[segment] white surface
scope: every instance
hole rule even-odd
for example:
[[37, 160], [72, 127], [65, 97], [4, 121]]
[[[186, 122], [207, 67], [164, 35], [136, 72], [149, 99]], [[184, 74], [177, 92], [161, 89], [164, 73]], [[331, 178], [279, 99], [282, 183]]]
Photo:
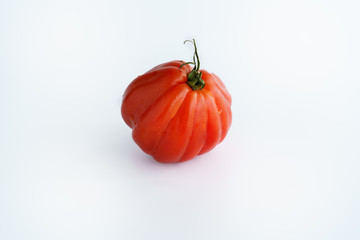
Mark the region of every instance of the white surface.
[[[0, 2], [0, 200], [0, 239], [53, 239], [252, 239], [315, 239], [359, 239], [360, 207], [360, 149], [360, 58], [359, 1], [157, 1], [12, 1]], [[120, 114], [121, 95], [132, 79], [160, 63], [175, 59], [191, 60], [193, 49], [182, 42], [193, 37], [197, 39], [202, 67], [220, 76], [233, 96], [233, 124], [225, 141], [209, 153], [183, 164], [161, 165], [142, 153], [131, 138], [131, 131], [124, 123]]]

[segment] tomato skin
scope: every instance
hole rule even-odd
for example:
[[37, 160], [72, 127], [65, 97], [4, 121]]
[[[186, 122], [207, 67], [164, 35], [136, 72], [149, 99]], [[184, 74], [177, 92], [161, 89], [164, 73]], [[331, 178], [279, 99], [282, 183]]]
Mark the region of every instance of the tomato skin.
[[172, 163], [186, 161], [192, 159], [196, 156], [208, 152], [224, 139], [230, 127], [232, 119], [231, 106], [231, 97], [221, 80], [215, 75], [202, 70], [202, 78], [205, 82], [205, 87], [200, 90], [193, 90], [187, 83], [187, 76], [192, 71], [192, 67], [188, 65], [180, 66], [184, 61], [171, 61], [157, 66], [132, 81], [125, 91], [121, 108], [121, 114], [126, 124], [133, 129], [132, 136], [134, 140], [143, 151], [152, 156], [156, 160], [162, 163]]

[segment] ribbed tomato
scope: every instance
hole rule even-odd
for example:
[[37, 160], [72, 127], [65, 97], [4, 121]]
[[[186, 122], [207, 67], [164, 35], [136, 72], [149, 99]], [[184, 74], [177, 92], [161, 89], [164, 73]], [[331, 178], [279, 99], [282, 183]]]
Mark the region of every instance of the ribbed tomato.
[[[191, 41], [195, 45], [194, 62], [172, 61], [157, 66], [132, 81], [124, 93], [121, 110], [122, 116], [127, 125], [133, 129], [132, 135], [134, 140], [144, 152], [152, 156], [156, 160], [163, 163], [169, 163], [180, 162], [192, 159], [198, 155], [208, 152], [224, 139], [231, 124], [232, 117], [231, 108], [231, 97], [220, 78], [215, 75], [204, 70], [199, 71], [199, 60], [195, 40]], [[193, 69], [189, 64], [194, 64]]]

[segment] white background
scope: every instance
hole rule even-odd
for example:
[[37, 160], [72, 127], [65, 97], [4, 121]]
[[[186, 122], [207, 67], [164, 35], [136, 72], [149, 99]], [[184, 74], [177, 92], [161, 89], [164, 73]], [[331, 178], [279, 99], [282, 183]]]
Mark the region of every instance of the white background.
[[[298, 1], [169, 1], [165, 0], [103, 1], [37, 1], [1, 0], [0, 5], [0, 240], [113, 239], [250, 239], [308, 239], [360, 239], [360, 126], [360, 3], [356, 1], [322, 1], [318, 0]], [[156, 162], [142, 152], [131, 139], [131, 129], [126, 126], [120, 115], [121, 97], [127, 85], [136, 77], [159, 63], [177, 59], [191, 60], [193, 52], [191, 45], [182, 45], [183, 40], [197, 39], [202, 68], [221, 76], [233, 98], [233, 123], [226, 139], [211, 152], [186, 163], [165, 165]]]

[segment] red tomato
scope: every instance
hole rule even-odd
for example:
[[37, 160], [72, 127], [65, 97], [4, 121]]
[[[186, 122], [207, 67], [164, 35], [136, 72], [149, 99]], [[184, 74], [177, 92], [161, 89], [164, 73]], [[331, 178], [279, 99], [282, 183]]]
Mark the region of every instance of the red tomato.
[[[156, 160], [163, 163], [170, 163], [186, 161], [192, 159], [198, 155], [208, 152], [224, 139], [230, 127], [232, 118], [231, 107], [231, 97], [220, 78], [215, 75], [204, 70], [199, 71], [199, 61], [195, 41], [192, 41], [195, 47], [194, 62], [173, 61], [161, 64], [148, 71], [131, 82], [124, 93], [121, 110], [122, 116], [127, 125], [133, 129], [132, 135], [134, 140], [144, 152], [152, 156]], [[196, 65], [191, 68], [190, 64]]]

